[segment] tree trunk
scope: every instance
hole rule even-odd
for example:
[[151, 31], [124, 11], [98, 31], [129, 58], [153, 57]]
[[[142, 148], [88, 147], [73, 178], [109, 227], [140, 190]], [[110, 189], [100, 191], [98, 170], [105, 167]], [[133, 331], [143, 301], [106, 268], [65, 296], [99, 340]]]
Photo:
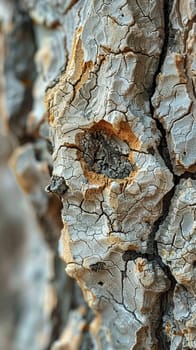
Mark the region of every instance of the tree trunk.
[[[195, 125], [196, 27], [196, 5], [194, 0], [155, 0], [105, 1], [101, 0], [51, 1], [22, 0], [19, 7], [13, 4], [5, 8], [8, 14], [15, 13], [15, 17], [4, 18], [4, 30], [7, 46], [11, 51], [5, 64], [9, 121], [9, 127], [21, 147], [14, 152], [13, 161], [17, 176], [24, 189], [30, 194], [47, 240], [48, 226], [53, 225], [49, 237], [55, 241], [52, 247], [54, 251], [60, 225], [59, 220], [54, 220], [60, 208], [55, 211], [57, 200], [49, 193], [54, 193], [61, 198], [63, 227], [60, 242], [60, 255], [66, 261], [66, 273], [76, 280], [88, 305], [93, 311], [93, 316], [86, 309], [79, 296], [68, 321], [58, 318], [58, 332], [51, 335], [48, 347], [53, 350], [69, 349], [136, 350], [168, 349], [173, 350], [196, 349], [195, 301], [196, 285], [195, 265], [196, 257], [195, 239], [196, 171]], [[48, 173], [43, 170], [43, 160], [52, 168], [51, 180], [46, 189], [48, 196], [39, 191], [47, 183]], [[48, 127], [45, 116], [46, 110], [50, 127], [50, 140], [52, 144], [52, 160], [46, 152], [47, 144], [43, 137], [48, 137]], [[42, 161], [42, 166], [38, 170], [36, 163], [28, 174], [31, 152], [38, 156], [34, 163]], [[56, 294], [59, 309], [63, 307], [63, 290]], [[24, 165], [24, 153], [27, 157], [25, 171], [20, 170], [19, 162]], [[6, 24], [11, 22], [15, 26], [10, 30]], [[17, 39], [20, 44], [22, 35], [23, 45], [17, 48]], [[45, 93], [46, 107], [42, 104]], [[59, 281], [65, 278], [60, 274]], [[20, 61], [23, 67], [20, 71]]]

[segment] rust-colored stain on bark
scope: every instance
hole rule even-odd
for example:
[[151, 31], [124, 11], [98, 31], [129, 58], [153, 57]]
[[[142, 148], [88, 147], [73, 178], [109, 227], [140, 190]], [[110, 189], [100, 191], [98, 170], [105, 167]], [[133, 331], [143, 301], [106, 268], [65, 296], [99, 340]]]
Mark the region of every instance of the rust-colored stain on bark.
[[146, 261], [143, 259], [139, 259], [139, 260], [136, 265], [136, 269], [137, 269], [139, 273], [140, 271], [140, 273], [144, 271], [146, 266]]
[[66, 75], [65, 77], [68, 81], [70, 80], [72, 84], [76, 84], [74, 85], [75, 89], [75, 92], [81, 89], [81, 88], [88, 79], [89, 75], [89, 73], [92, 69], [94, 64], [90, 61], [86, 62], [84, 62], [84, 52], [83, 50], [81, 37], [82, 27], [81, 27], [76, 30], [74, 37], [71, 55], [69, 61], [66, 71]]
[[82, 73], [83, 68], [84, 56], [82, 45], [82, 41], [81, 40], [80, 35], [82, 31], [82, 27], [80, 27], [76, 30], [73, 41], [72, 49], [68, 65], [66, 71], [66, 76], [70, 75], [73, 81], [77, 81], [80, 77]]
[[168, 334], [172, 331], [171, 330], [172, 327], [170, 323], [167, 323], [165, 327], [166, 334], [167, 332]]
[[184, 57], [182, 55], [178, 54], [176, 54], [175, 57], [176, 68], [177, 68], [180, 81], [180, 83], [185, 84], [187, 84], [187, 80], [185, 76], [184, 69]]
[[89, 73], [92, 71], [93, 65], [92, 61], [88, 61], [83, 64], [83, 67], [80, 79], [79, 80], [76, 84], [75, 87], [75, 91], [79, 91], [88, 79], [89, 77]]
[[196, 171], [196, 164], [194, 164], [189, 167], [187, 167], [185, 168], [183, 163], [178, 159], [177, 159], [176, 163], [178, 167], [179, 164], [179, 166], [184, 168], [186, 172], [187, 171], [193, 173], [195, 173]]
[[62, 229], [62, 233], [63, 249], [64, 247], [63, 254], [63, 258], [67, 264], [68, 263], [73, 262], [74, 260], [72, 256], [70, 245], [71, 241], [72, 241], [69, 233], [68, 226], [66, 222], [64, 222], [64, 228]]
[[[84, 50], [83, 50], [81, 37], [82, 27], [79, 27], [76, 31], [74, 36], [71, 53], [66, 70], [63, 74], [62, 72], [59, 82], [50, 90], [49, 88], [47, 95], [46, 102], [48, 106], [48, 120], [51, 125], [54, 124], [55, 118], [56, 120], [53, 109], [55, 110], [53, 106], [54, 105], [58, 104], [59, 100], [64, 100], [64, 92], [66, 95], [66, 83], [71, 83], [73, 87], [74, 91], [70, 93], [70, 99], [74, 99], [77, 93], [82, 87], [89, 78], [89, 75], [92, 70], [94, 66], [92, 61], [84, 62]], [[69, 104], [69, 98], [67, 102]]]

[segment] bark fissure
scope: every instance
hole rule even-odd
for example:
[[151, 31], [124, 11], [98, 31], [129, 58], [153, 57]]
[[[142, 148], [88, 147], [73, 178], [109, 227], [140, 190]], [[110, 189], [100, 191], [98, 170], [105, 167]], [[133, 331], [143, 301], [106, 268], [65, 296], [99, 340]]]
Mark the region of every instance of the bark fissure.
[[[156, 260], [167, 276], [171, 283], [169, 292], [167, 291], [160, 296], [160, 315], [157, 328], [156, 329], [156, 334], [158, 341], [158, 346], [160, 350], [164, 350], [167, 348], [169, 349], [171, 344], [171, 340], [167, 338], [167, 337], [163, 329], [163, 317], [171, 302], [173, 295], [176, 283], [177, 283], [168, 265], [164, 263], [158, 251], [158, 247], [156, 239], [156, 235], [158, 231], [160, 226], [164, 221], [168, 215], [171, 201], [175, 193], [175, 187], [179, 182], [179, 178], [175, 175], [170, 158], [170, 154], [168, 149], [166, 136], [166, 132], [159, 120], [155, 118], [156, 122], [156, 125], [161, 134], [161, 138], [158, 146], [158, 150], [165, 163], [172, 173], [174, 181], [174, 186], [169, 193], [167, 193], [163, 199], [163, 206], [162, 213], [158, 220], [154, 224], [151, 234], [149, 235], [147, 252], [149, 252], [150, 252], [150, 257]], [[173, 5], [173, 1], [168, 0], [164, 0], [164, 40], [158, 66], [154, 79], [153, 88], [151, 97], [154, 95], [155, 91], [157, 87], [157, 78], [161, 72], [170, 44], [171, 40], [171, 32], [170, 15]], [[152, 104], [151, 98], [150, 99], [150, 104], [152, 117], [154, 117], [154, 108]], [[149, 259], [149, 253], [147, 253], [147, 258]]]
[[[161, 123], [157, 119], [156, 122], [157, 127], [161, 133], [161, 140], [158, 149], [167, 166], [173, 174], [174, 180], [174, 188], [164, 197], [163, 204], [163, 212], [160, 218], [156, 222], [149, 241], [149, 245], [150, 251], [153, 247], [157, 258], [164, 271], [167, 275], [171, 282], [170, 290], [161, 296], [161, 311], [160, 315], [159, 324], [156, 331], [156, 335], [159, 341], [159, 349], [163, 350], [171, 347], [171, 339], [168, 338], [165, 332], [163, 322], [163, 318], [170, 308], [173, 309], [174, 307], [172, 300], [174, 295], [175, 287], [177, 282], [168, 265], [164, 263], [158, 251], [158, 247], [157, 242], [155, 238], [160, 226], [165, 220], [169, 213], [170, 206], [167, 204], [172, 202], [171, 201], [174, 196], [176, 188], [182, 178], [191, 178], [195, 179], [195, 174], [187, 173], [186, 172], [180, 176], [178, 176], [174, 173], [170, 158], [170, 154], [167, 145], [166, 132]], [[164, 43], [161, 57], [159, 67], [157, 73], [155, 77], [155, 81], [154, 85], [156, 90], [156, 80], [158, 75], [161, 71], [162, 65], [166, 56], [169, 45], [170, 31], [168, 4], [166, 10], [165, 21], [167, 37]], [[154, 113], [154, 109], [151, 103], [152, 116]]]

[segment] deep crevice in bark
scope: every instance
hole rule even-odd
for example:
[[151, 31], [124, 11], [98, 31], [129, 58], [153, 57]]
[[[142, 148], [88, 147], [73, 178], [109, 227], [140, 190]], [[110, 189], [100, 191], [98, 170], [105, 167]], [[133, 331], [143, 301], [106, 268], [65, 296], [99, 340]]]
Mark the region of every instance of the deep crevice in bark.
[[[157, 70], [154, 77], [153, 88], [153, 92], [151, 96], [152, 97], [156, 89], [156, 79], [158, 75], [161, 71], [162, 66], [167, 53], [168, 47], [168, 43], [170, 28], [170, 24], [169, 17], [171, 9], [173, 4], [173, 0], [164, 0], [164, 29], [165, 34], [164, 41]], [[152, 231], [149, 237], [148, 243], [147, 252], [151, 254], [156, 253], [154, 254], [158, 255], [157, 246], [155, 240], [155, 235], [158, 230], [160, 225], [165, 219], [169, 211], [169, 207], [168, 203], [170, 203], [175, 191], [175, 185], [171, 190], [171, 191], [167, 193], [163, 199], [163, 208], [162, 213], [158, 220], [154, 224]], [[179, 181], [174, 174], [170, 158], [166, 137], [166, 133], [162, 125], [159, 121], [155, 119], [157, 127], [161, 134], [161, 139], [158, 148], [159, 153], [163, 159], [166, 165], [173, 174], [174, 178], [174, 184], [178, 183]], [[150, 99], [151, 114], [153, 118], [154, 112], [154, 108]]]
[[166, 136], [166, 132], [159, 120], [156, 120], [156, 124], [158, 129], [161, 133], [161, 137], [160, 142], [157, 148], [158, 148], [159, 153], [163, 159], [166, 165], [173, 174], [174, 175], [173, 169], [172, 165], [168, 148], [167, 143]]
[[47, 349], [45, 350], [51, 350], [51, 347], [54, 342], [58, 339], [62, 331], [62, 327], [64, 323], [63, 317], [64, 311], [63, 305], [63, 301], [65, 290], [66, 287], [66, 293], [70, 293], [71, 296], [73, 292], [73, 280], [70, 279], [70, 282], [65, 285], [62, 285], [62, 279], [61, 274], [64, 273], [64, 268], [63, 263], [60, 259], [57, 253], [55, 256], [55, 264], [54, 279], [50, 282], [53, 282], [54, 288], [56, 289], [57, 293], [57, 304], [53, 311], [51, 316], [52, 324], [52, 330], [49, 344]]
[[147, 249], [148, 253], [146, 258], [152, 257], [156, 261], [167, 276], [170, 281], [171, 285], [169, 291], [160, 296], [160, 314], [159, 323], [155, 333], [158, 340], [159, 348], [161, 350], [170, 349], [170, 342], [167, 337], [164, 333], [163, 328], [163, 317], [168, 307], [171, 302], [174, 289], [177, 282], [172, 274], [170, 269], [168, 265], [164, 264], [160, 255], [159, 254], [158, 249], [157, 242], [155, 238], [157, 232], [160, 226], [164, 221], [168, 214], [170, 206], [171, 201], [175, 193], [175, 185], [171, 191], [167, 193], [163, 200], [163, 207], [162, 214], [159, 219], [155, 222], [151, 233], [149, 237]]
[[163, 324], [163, 317], [167, 312], [167, 311], [173, 302], [172, 301], [172, 297], [174, 292], [175, 284], [176, 284], [174, 279], [173, 281], [173, 277], [171, 274], [172, 278], [171, 280], [170, 278], [171, 284], [170, 288], [167, 292], [160, 296], [160, 315], [157, 330], [156, 328], [155, 334], [157, 338], [159, 346], [158, 350], [163, 350], [170, 349], [171, 342], [166, 335], [165, 333], [164, 335]]
[[[169, 349], [171, 343], [168, 339], [163, 330], [163, 317], [168, 307], [171, 302], [173, 293], [176, 283], [176, 281], [171, 272], [169, 267], [164, 264], [159, 254], [158, 249], [157, 243], [155, 239], [156, 234], [160, 226], [164, 221], [168, 214], [170, 206], [170, 204], [175, 192], [175, 186], [179, 181], [178, 177], [174, 174], [167, 143], [166, 137], [166, 133], [161, 123], [156, 119], [155, 119], [157, 127], [161, 134], [160, 144], [159, 142], [158, 149], [159, 153], [164, 161], [169, 170], [173, 173], [174, 179], [174, 186], [171, 191], [167, 193], [163, 199], [163, 207], [162, 214], [159, 218], [154, 224], [153, 228], [148, 240], [147, 252], [154, 257], [154, 258], [170, 280], [171, 284], [169, 291], [160, 296], [160, 314], [159, 323], [157, 328], [155, 332], [158, 342], [158, 348], [161, 350]], [[172, 38], [170, 36], [170, 22], [169, 17], [173, 4], [173, 0], [164, 0], [164, 32], [165, 34], [164, 41], [157, 70], [154, 77], [153, 87], [153, 91], [150, 100], [151, 115], [154, 117], [154, 109], [152, 104], [151, 99], [156, 89], [156, 80], [159, 73], [160, 75], [161, 69], [163, 64], [168, 50], [169, 44]]]

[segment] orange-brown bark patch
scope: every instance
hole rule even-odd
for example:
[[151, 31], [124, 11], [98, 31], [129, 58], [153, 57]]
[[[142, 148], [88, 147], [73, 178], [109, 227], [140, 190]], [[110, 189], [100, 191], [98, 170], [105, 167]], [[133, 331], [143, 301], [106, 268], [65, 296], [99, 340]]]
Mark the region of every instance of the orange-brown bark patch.
[[179, 77], [180, 83], [185, 84], [187, 83], [187, 80], [185, 76], [184, 69], [184, 57], [182, 55], [178, 54], [176, 54], [175, 57], [176, 69], [177, 67]]
[[71, 251], [70, 244], [71, 238], [69, 232], [67, 223], [64, 223], [64, 227], [62, 231], [63, 248], [64, 249], [63, 253], [63, 257], [66, 263], [74, 262]]

